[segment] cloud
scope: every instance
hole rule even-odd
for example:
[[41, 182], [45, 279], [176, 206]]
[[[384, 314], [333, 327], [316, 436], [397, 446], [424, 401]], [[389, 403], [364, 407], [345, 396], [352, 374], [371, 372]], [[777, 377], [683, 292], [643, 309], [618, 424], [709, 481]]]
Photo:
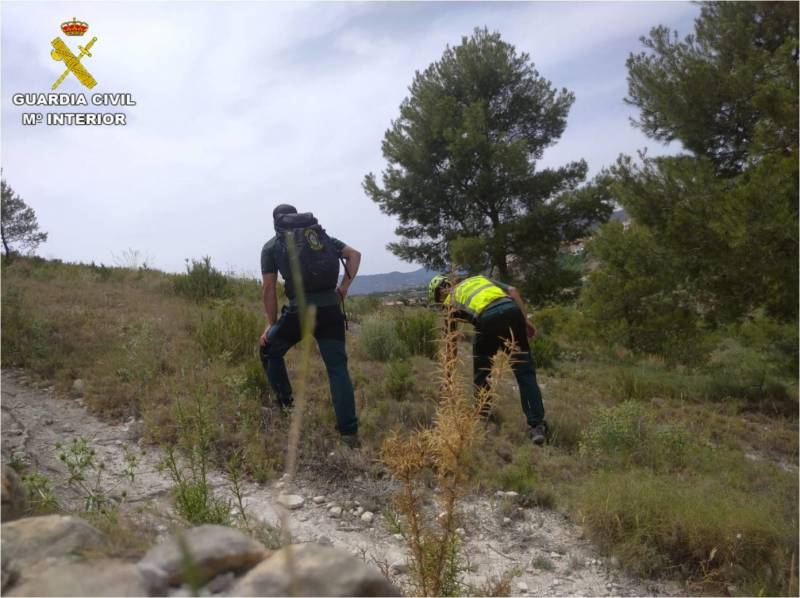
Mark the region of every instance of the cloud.
[[[2, 142], [4, 177], [37, 211], [42, 228], [51, 234], [41, 253], [72, 260], [108, 261], [129, 246], [154, 256], [157, 267], [181, 270], [184, 258], [211, 255], [215, 263], [255, 274], [260, 246], [271, 235], [270, 208], [285, 201], [316, 213], [328, 231], [364, 252], [364, 273], [414, 269], [384, 250], [396, 224], [365, 196], [360, 185], [365, 173], [383, 169], [380, 143], [415, 73], [439, 57], [446, 44], [456, 44], [476, 26], [487, 25], [530, 54], [541, 74], [577, 93], [567, 130], [560, 143], [546, 152], [541, 165], [553, 166], [584, 157], [594, 173], [622, 152], [630, 153], [650, 143], [627, 122], [633, 111], [621, 103], [626, 91], [624, 60], [651, 26], [662, 22], [686, 32], [699, 9], [685, 3], [192, 3], [116, 3], [55, 3], [2, 3]], [[58, 24], [74, 16], [90, 23], [89, 34], [99, 37], [91, 56], [83, 59], [99, 82], [95, 92], [131, 92], [138, 104], [127, 110], [127, 127], [23, 127], [9, 96], [15, 92], [48, 91], [59, 70], [49, 54], [49, 41], [59, 33]], [[82, 91], [73, 76], [58, 91]]]

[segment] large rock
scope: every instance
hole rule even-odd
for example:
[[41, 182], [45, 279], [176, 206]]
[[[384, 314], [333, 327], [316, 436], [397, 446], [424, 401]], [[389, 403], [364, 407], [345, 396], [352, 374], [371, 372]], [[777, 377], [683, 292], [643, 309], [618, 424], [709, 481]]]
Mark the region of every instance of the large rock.
[[12, 560], [13, 569], [18, 570], [45, 559], [63, 557], [89, 550], [99, 549], [103, 546], [105, 538], [102, 533], [84, 521], [76, 517], [57, 515], [26, 518], [3, 524], [1, 529], [2, 559], [5, 564]]
[[179, 586], [186, 578], [185, 566], [186, 560], [182, 546], [188, 551], [198, 582], [204, 582], [222, 573], [250, 568], [268, 556], [270, 552], [262, 545], [236, 529], [217, 525], [202, 525], [179, 533], [169, 538], [164, 542], [150, 549], [138, 565], [143, 568], [157, 568], [164, 572], [170, 585]]
[[[398, 591], [377, 569], [350, 555], [333, 548], [312, 544], [296, 544], [282, 549], [246, 574], [228, 593], [232, 596], [287, 596], [291, 595], [310, 596], [401, 596]], [[289, 567], [289, 551], [291, 550], [292, 576]]]
[[3, 595], [12, 596], [110, 596], [120, 597], [146, 596], [163, 594], [165, 588], [155, 588], [150, 586], [146, 578], [135, 565], [121, 561], [107, 560], [97, 560], [78, 563], [61, 564], [47, 569], [35, 577], [30, 578], [15, 586]]
[[1, 509], [0, 516], [3, 522], [9, 522], [21, 518], [24, 514], [27, 504], [27, 500], [25, 488], [15, 471], [10, 467], [3, 463], [0, 467], [0, 474], [2, 478], [2, 485], [0, 489], [0, 505]]

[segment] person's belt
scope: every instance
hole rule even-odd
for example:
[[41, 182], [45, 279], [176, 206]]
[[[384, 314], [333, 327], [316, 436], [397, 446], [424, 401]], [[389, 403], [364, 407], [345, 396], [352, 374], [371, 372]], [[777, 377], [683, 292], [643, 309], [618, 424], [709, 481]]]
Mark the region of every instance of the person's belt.
[[491, 303], [479, 314], [478, 319], [481, 320], [485, 320], [506, 312], [509, 307], [513, 307], [516, 305], [512, 299], [508, 297], [501, 297]]

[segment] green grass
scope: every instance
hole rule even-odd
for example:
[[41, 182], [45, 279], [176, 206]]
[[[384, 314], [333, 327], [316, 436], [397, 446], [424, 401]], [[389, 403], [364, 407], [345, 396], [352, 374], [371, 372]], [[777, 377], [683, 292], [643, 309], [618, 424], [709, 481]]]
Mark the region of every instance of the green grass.
[[793, 515], [790, 509], [765, 493], [733, 489], [722, 480], [706, 475], [680, 477], [634, 468], [621, 471], [599, 471], [583, 479], [573, 490], [571, 507], [576, 516], [603, 548], [616, 554], [627, 567], [641, 575], [655, 575], [676, 572], [703, 584], [712, 592], [723, 583], [737, 584], [747, 594], [746, 588], [759, 590], [751, 595], [774, 595], [788, 593], [792, 553], [797, 549], [796, 516], [793, 525], [788, 525]]

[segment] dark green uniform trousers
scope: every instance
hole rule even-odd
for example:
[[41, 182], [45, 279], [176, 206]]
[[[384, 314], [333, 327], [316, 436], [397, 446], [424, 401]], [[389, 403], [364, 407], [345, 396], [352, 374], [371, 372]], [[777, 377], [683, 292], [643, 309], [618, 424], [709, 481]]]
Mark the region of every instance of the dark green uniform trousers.
[[[315, 327], [313, 333], [326, 367], [337, 424], [336, 428], [342, 434], [355, 434], [358, 429], [353, 387], [348, 370], [345, 343], [345, 322], [343, 313], [338, 305], [317, 307]], [[280, 317], [274, 325], [270, 328], [266, 346], [260, 347], [260, 355], [268, 380], [278, 402], [283, 407], [291, 407], [293, 399], [292, 390], [285, 364], [284, 357], [288, 350], [301, 340], [301, 332], [298, 313], [295, 307], [284, 307]]]
[[536, 379], [535, 367], [527, 336], [525, 316], [514, 302], [509, 300], [487, 307], [477, 319], [475, 326], [476, 333], [473, 344], [473, 359], [474, 383], [477, 388], [486, 387], [489, 383], [492, 356], [505, 347], [505, 342], [513, 338], [518, 350], [512, 357], [512, 369], [519, 387], [522, 409], [530, 426], [536, 426], [544, 420], [544, 409], [542, 395]]

